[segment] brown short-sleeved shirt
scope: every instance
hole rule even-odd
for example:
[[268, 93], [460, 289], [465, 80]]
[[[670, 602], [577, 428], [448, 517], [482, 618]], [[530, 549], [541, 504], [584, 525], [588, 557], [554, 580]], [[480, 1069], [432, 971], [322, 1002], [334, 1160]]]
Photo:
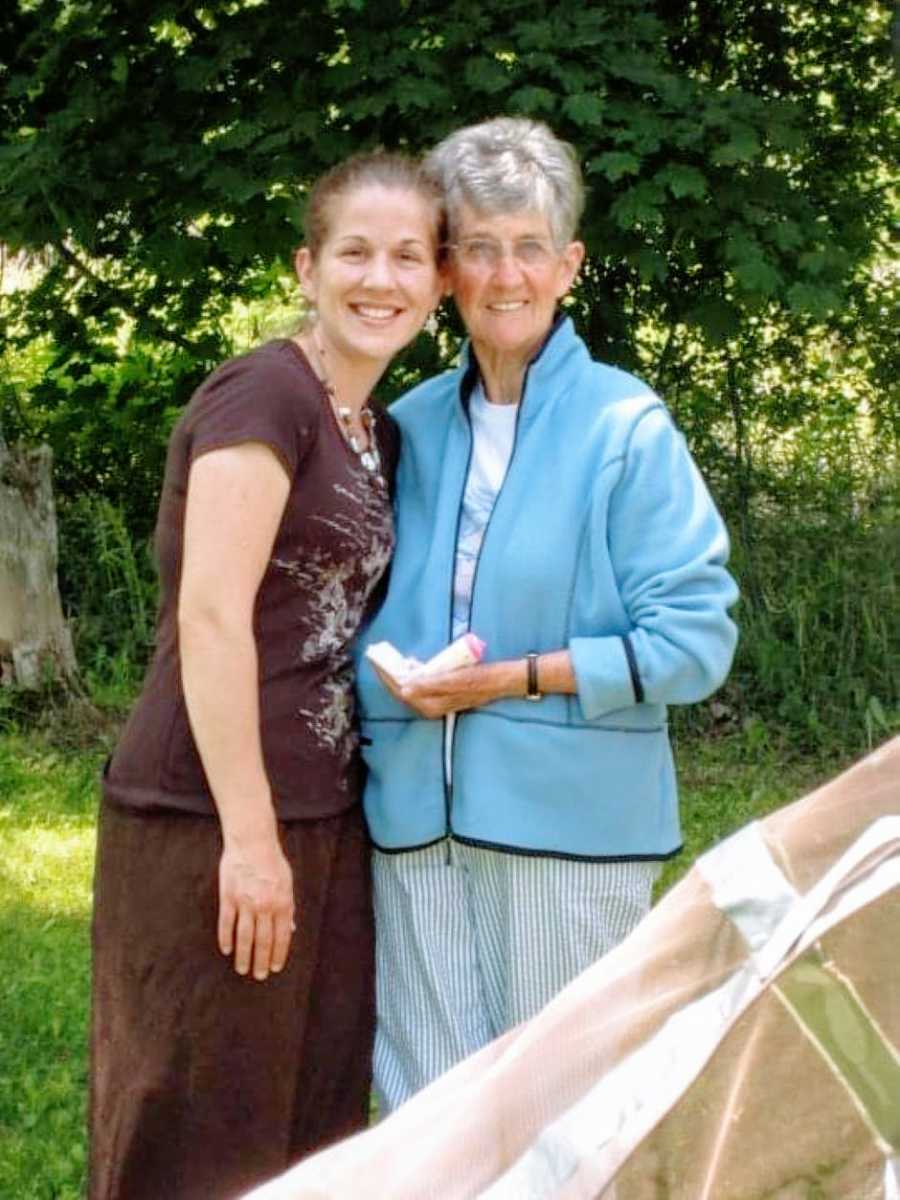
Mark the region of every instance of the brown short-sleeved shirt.
[[393, 524], [387, 480], [393, 477], [398, 445], [395, 427], [386, 413], [377, 415], [376, 430], [385, 476], [367, 471], [345, 442], [322, 387], [297, 345], [285, 338], [220, 366], [195, 393], [171, 437], [156, 530], [161, 592], [156, 651], [141, 694], [106, 773], [105, 790], [111, 801], [139, 809], [161, 808], [213, 814], [214, 805], [187, 719], [178, 651], [177, 610], [188, 474], [192, 461], [204, 452], [251, 441], [268, 444], [288, 470], [292, 485], [270, 558], [257, 594], [254, 617], [259, 666], [261, 736], [264, 760], [279, 818], [317, 818], [338, 813], [357, 801], [360, 783], [349, 646], [368, 609], [393, 547]]

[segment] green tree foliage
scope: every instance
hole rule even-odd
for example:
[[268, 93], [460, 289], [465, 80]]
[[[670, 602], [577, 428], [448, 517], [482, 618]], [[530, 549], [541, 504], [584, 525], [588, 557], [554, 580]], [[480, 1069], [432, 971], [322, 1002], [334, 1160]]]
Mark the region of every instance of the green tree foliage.
[[54, 247], [56, 264], [27, 306], [28, 329], [47, 328], [68, 352], [89, 352], [130, 317], [136, 337], [167, 343], [208, 364], [223, 350], [217, 323], [232, 297], [267, 285], [269, 271], [297, 239], [298, 200], [308, 179], [351, 150], [377, 143], [423, 148], [454, 126], [498, 112], [524, 112], [544, 119], [580, 149], [592, 189], [584, 232], [592, 257], [579, 295], [582, 319], [592, 346], [634, 361], [636, 328], [648, 314], [695, 327], [721, 341], [768, 303], [819, 320], [840, 309], [857, 265], [868, 257], [886, 207], [881, 165], [887, 152], [889, 9], [863, 0], [801, 0], [788, 6], [726, 0], [607, 0], [603, 2], [340, 0], [311, 4], [289, 0], [213, 0], [203, 5], [177, 0], [17, 0], [0, 20], [5, 61], [0, 66], [0, 237], [15, 247]]
[[[167, 433], [180, 405], [211, 365], [233, 349], [228, 313], [283, 286], [309, 181], [353, 150], [381, 144], [421, 151], [454, 127], [502, 112], [542, 118], [579, 149], [590, 191], [583, 232], [590, 256], [573, 297], [572, 312], [595, 353], [648, 377], [670, 401], [738, 533], [747, 595], [762, 603], [768, 559], [756, 550], [759, 525], [789, 510], [795, 535], [830, 513], [840, 527], [877, 525], [889, 496], [884, 466], [898, 445], [896, 279], [885, 267], [898, 113], [890, 74], [892, 6], [872, 0], [553, 0], [15, 0], [0, 15], [0, 241], [15, 249], [48, 252], [50, 265], [35, 288], [0, 297], [0, 330], [8, 350], [0, 385], [6, 434], [47, 438], [54, 447], [62, 499], [96, 491], [126, 508], [133, 532], [150, 528]], [[437, 345], [422, 337], [386, 383], [387, 397], [438, 363]], [[861, 695], [883, 685], [862, 679]], [[448, 310], [448, 333], [460, 332]]]

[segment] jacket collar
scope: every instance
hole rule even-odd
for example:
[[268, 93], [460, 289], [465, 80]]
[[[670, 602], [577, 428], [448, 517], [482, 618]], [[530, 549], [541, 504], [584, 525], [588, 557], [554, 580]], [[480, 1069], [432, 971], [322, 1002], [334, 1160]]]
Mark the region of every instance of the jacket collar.
[[[587, 348], [576, 332], [571, 318], [558, 310], [548, 334], [526, 368], [519, 422], [525, 419], [526, 411], [528, 421], [548, 401], [563, 380], [563, 373], [580, 358], [588, 360]], [[478, 363], [472, 348], [471, 341], [467, 339], [462, 348], [458, 379], [458, 395], [463, 412], [467, 415], [471, 394], [479, 375]]]

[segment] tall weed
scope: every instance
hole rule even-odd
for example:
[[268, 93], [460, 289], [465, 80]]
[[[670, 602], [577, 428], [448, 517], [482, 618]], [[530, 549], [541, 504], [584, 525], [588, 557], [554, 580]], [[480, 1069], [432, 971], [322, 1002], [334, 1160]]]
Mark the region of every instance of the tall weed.
[[900, 510], [896, 498], [882, 494], [874, 503], [843, 515], [819, 510], [772, 511], [755, 518], [751, 543], [739, 533], [734, 539], [732, 567], [743, 589], [737, 617], [742, 637], [727, 694], [737, 704], [745, 721], [762, 720], [770, 729], [804, 749], [853, 753], [871, 747], [900, 726], [900, 555]]
[[[775, 743], [826, 756], [848, 756], [866, 750], [900, 727], [900, 486], [900, 482], [851, 507], [825, 503], [821, 492], [818, 505], [757, 506], [750, 527], [732, 520], [732, 569], [741, 587], [741, 600], [735, 615], [741, 633], [731, 679], [709, 706], [674, 714], [676, 728], [687, 734], [743, 727], [760, 745]], [[63, 599], [72, 622], [78, 659], [94, 699], [103, 707], [124, 708], [132, 701], [152, 649], [157, 582], [148, 545], [131, 537], [121, 511], [103, 497], [83, 497], [60, 508], [60, 570]]]
[[149, 545], [131, 536], [122, 511], [103, 496], [82, 496], [60, 507], [60, 586], [64, 604], [72, 625], [78, 661], [94, 697], [113, 706], [126, 706], [136, 689], [152, 650], [157, 584]]

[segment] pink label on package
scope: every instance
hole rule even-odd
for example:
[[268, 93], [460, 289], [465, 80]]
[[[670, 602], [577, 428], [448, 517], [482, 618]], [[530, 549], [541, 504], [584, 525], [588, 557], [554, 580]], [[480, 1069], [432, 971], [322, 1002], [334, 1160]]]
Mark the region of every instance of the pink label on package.
[[434, 674], [476, 664], [482, 659], [486, 648], [485, 642], [469, 631], [457, 639], [427, 661], [419, 670], [418, 674]]

